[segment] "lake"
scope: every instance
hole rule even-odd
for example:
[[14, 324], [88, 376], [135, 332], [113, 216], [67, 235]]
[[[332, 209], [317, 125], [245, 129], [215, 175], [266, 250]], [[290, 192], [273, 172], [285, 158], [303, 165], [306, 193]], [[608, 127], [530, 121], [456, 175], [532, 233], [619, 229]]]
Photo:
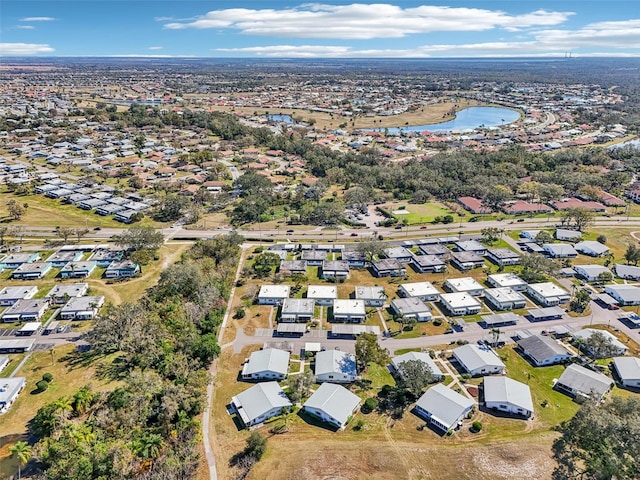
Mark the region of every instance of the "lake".
[[[393, 127], [385, 130], [394, 133], [401, 131], [408, 132], [416, 132], [429, 131], [433, 132], [459, 130], [472, 130], [482, 127], [486, 128], [491, 127], [495, 127], [514, 122], [520, 118], [520, 112], [511, 109], [496, 107], [469, 107], [456, 113], [456, 118], [446, 122], [413, 126], [399, 127]], [[374, 129], [377, 131], [383, 131], [384, 129]]]
[[271, 121], [281, 122], [288, 123], [293, 123], [293, 120], [291, 116], [286, 114], [269, 114], [271, 115], [266, 115], [267, 119]]

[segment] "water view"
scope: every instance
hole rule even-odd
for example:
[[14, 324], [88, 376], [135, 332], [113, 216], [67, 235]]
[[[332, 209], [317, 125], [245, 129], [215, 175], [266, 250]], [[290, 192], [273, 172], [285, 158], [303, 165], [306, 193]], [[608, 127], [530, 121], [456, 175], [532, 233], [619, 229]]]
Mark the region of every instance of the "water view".
[[429, 131], [436, 132], [441, 131], [464, 130], [471, 130], [479, 128], [484, 128], [495, 127], [514, 122], [520, 118], [520, 113], [515, 110], [497, 107], [469, 107], [456, 113], [455, 119], [445, 122], [440, 123], [401, 127], [396, 127], [385, 129], [391, 133], [402, 131], [407, 132], [411, 131], [416, 132]]

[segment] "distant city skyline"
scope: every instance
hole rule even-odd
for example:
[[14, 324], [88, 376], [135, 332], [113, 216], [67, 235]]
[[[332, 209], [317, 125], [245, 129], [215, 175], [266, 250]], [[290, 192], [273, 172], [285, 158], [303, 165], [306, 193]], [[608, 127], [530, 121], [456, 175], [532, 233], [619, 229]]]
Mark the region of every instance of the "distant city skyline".
[[509, 1], [466, 0], [441, 2], [408, 0], [380, 1], [376, 3], [341, 0], [331, 0], [314, 3], [277, 0], [232, 1], [124, 0], [3, 0], [0, 19], [0, 56], [101, 56], [291, 58], [364, 58], [517, 57], [562, 57], [570, 54], [574, 57], [640, 57], [640, 10], [637, 2], [629, 0]]

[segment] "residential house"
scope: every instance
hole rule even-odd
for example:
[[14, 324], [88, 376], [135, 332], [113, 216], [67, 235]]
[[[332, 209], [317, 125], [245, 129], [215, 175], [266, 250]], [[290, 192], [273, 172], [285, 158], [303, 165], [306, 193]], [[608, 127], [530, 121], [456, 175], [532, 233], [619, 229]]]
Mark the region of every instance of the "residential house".
[[26, 299], [22, 300], [19, 300], [9, 307], [3, 312], [1, 317], [3, 322], [34, 321], [39, 321], [44, 315], [49, 306], [49, 301], [46, 299]]
[[389, 259], [394, 259], [401, 263], [408, 263], [412, 261], [413, 256], [411, 252], [407, 249], [403, 247], [399, 246], [397, 247], [393, 247], [385, 249], [384, 252], [385, 257]]
[[634, 357], [626, 357], [622, 356], [613, 358], [612, 366], [623, 386], [633, 388], [640, 388], [640, 358]]
[[483, 256], [487, 253], [487, 247], [481, 243], [475, 240], [468, 240], [464, 241], [458, 241], [454, 243], [456, 251], [461, 252], [472, 252], [478, 255]]
[[473, 197], [466, 196], [460, 197], [457, 200], [466, 210], [476, 215], [481, 214], [487, 214], [492, 212], [491, 208], [483, 204], [482, 200]]
[[580, 242], [582, 235], [582, 233], [578, 231], [559, 228], [557, 228], [555, 232], [555, 238], [560, 241], [567, 241]]
[[[574, 342], [580, 345], [592, 356], [596, 353], [587, 343], [591, 336], [597, 333], [603, 335], [608, 343], [609, 341], [612, 347], [611, 351], [603, 357], [616, 356], [621, 356], [626, 354], [628, 350], [628, 347], [617, 339], [617, 337], [608, 331], [588, 328], [583, 329], [573, 333], [573, 338]], [[602, 358], [601, 354], [598, 358]]]
[[130, 278], [136, 276], [141, 270], [140, 265], [130, 260], [120, 260], [111, 262], [105, 271], [104, 276], [107, 278]]
[[316, 354], [315, 365], [315, 372], [317, 383], [329, 382], [334, 383], [353, 383], [357, 378], [356, 360], [353, 354], [343, 351], [332, 349], [331, 350], [321, 351]]
[[406, 276], [406, 270], [404, 266], [396, 259], [387, 258], [385, 259], [376, 260], [372, 262], [372, 266], [375, 276], [382, 277], [393, 276], [391, 277]]
[[286, 276], [291, 276], [295, 274], [300, 274], [305, 275], [307, 267], [307, 262], [303, 260], [280, 260], [279, 272]]
[[0, 353], [4, 354], [11, 353], [25, 353], [32, 350], [34, 343], [35, 345], [36, 338], [13, 338], [8, 340], [0, 339]]
[[24, 263], [16, 268], [12, 273], [11, 276], [12, 279], [30, 280], [40, 279], [44, 277], [52, 267], [50, 263], [42, 262], [37, 262], [33, 263]]
[[407, 361], [418, 361], [424, 363], [429, 369], [434, 381], [440, 381], [444, 379], [444, 374], [428, 353], [422, 352], [408, 352], [392, 358], [392, 365], [396, 372], [399, 372], [398, 367], [401, 364]]
[[398, 290], [399, 295], [406, 298], [411, 297], [416, 297], [425, 302], [429, 301], [434, 302], [439, 300], [440, 296], [440, 292], [435, 288], [431, 282], [417, 282], [413, 283], [409, 283], [401, 284]]
[[316, 305], [323, 306], [332, 306], [334, 301], [337, 299], [337, 286], [333, 285], [309, 285], [307, 290], [306, 297], [314, 301]]
[[610, 250], [607, 246], [599, 242], [595, 241], [582, 241], [574, 245], [575, 250], [583, 254], [594, 257], [600, 257], [608, 254]]
[[475, 404], [474, 401], [460, 394], [441, 384], [436, 384], [427, 390], [416, 403], [415, 408], [416, 414], [427, 421], [433, 426], [445, 433], [458, 428], [462, 425], [462, 421], [471, 411]]
[[573, 355], [561, 344], [549, 336], [535, 334], [525, 338], [521, 338], [516, 342], [525, 357], [529, 359], [537, 367], [552, 365], [568, 361]]
[[109, 267], [113, 262], [117, 262], [121, 261], [123, 257], [125, 252], [122, 250], [100, 249], [94, 251], [89, 258], [90, 261], [96, 262], [97, 266], [102, 268]]
[[26, 386], [26, 377], [12, 377], [8, 378], [4, 378], [0, 378], [0, 414], [6, 413], [14, 403], [20, 393]]
[[520, 263], [521, 258], [520, 254], [508, 248], [496, 248], [492, 249], [487, 249], [487, 257], [495, 264], [500, 266], [504, 266], [515, 265]]
[[448, 291], [454, 293], [458, 293], [462, 292], [467, 293], [474, 296], [482, 296], [484, 292], [484, 287], [479, 283], [472, 277], [465, 277], [461, 278], [453, 278], [446, 280], [444, 284], [444, 288]]
[[605, 286], [605, 292], [611, 296], [619, 302], [619, 305], [623, 306], [640, 305], [640, 288], [636, 286], [627, 284], [613, 284]]
[[312, 320], [314, 314], [315, 302], [313, 299], [305, 298], [285, 298], [282, 305], [280, 319], [281, 322], [303, 322], [305, 323]]
[[[514, 325], [523, 320], [523, 317], [512, 312], [484, 315], [481, 316], [481, 322], [484, 324], [485, 328], [493, 328], [508, 325]], [[484, 343], [493, 346], [506, 343], [506, 338], [501, 335], [497, 338], [491, 335], [480, 340], [484, 342]]]
[[484, 258], [481, 256], [473, 252], [466, 252], [451, 252], [451, 261], [453, 265], [457, 268], [462, 271], [485, 267], [484, 266]]
[[598, 400], [602, 400], [606, 394], [612, 387], [614, 383], [610, 378], [601, 373], [595, 372], [582, 366], [575, 364], [571, 364], [565, 370], [555, 384], [555, 388], [560, 391], [573, 397], [592, 398]]
[[354, 251], [344, 251], [341, 256], [342, 260], [347, 261], [350, 268], [361, 268], [365, 267], [366, 263], [366, 255], [364, 252]]
[[555, 284], [550, 282], [529, 284], [527, 287], [527, 293], [539, 304], [546, 307], [551, 306], [556, 306], [568, 302], [571, 296], [567, 291]]
[[601, 280], [601, 275], [606, 276], [606, 280], [611, 280], [614, 276], [608, 268], [601, 265], [577, 265], [573, 267], [573, 268], [577, 276], [589, 282], [595, 282]]
[[281, 305], [285, 299], [290, 296], [290, 285], [262, 285], [258, 294], [258, 304], [263, 305]]
[[83, 255], [83, 251], [65, 250], [59, 250], [48, 257], [44, 262], [50, 263], [55, 268], [60, 268], [64, 267], [67, 263], [75, 261], [79, 261]]
[[238, 415], [243, 424], [247, 427], [258, 425], [271, 418], [281, 414], [283, 410], [291, 407], [292, 405], [287, 396], [277, 382], [273, 381], [271, 382], [259, 383], [242, 392], [236, 396], [232, 397], [231, 404], [233, 408]]
[[406, 298], [397, 298], [392, 300], [391, 305], [392, 310], [400, 317], [407, 318], [413, 318], [419, 322], [431, 321], [432, 315], [431, 308], [424, 303], [419, 297], [408, 297]]
[[515, 291], [525, 291], [528, 284], [517, 275], [513, 273], [502, 273], [500, 274], [494, 274], [488, 275], [487, 281], [489, 285], [493, 287], [500, 288], [508, 287]]
[[244, 363], [241, 375], [243, 380], [282, 380], [287, 376], [289, 363], [290, 353], [287, 351], [274, 348], [268, 348], [251, 353], [248, 361]]
[[419, 246], [419, 249], [422, 255], [433, 255], [441, 257], [445, 256], [451, 253], [451, 250], [444, 245], [435, 243], [437, 244], [424, 244]]
[[320, 274], [320, 278], [327, 279], [332, 279], [341, 280], [348, 279], [350, 274], [349, 266], [347, 261], [337, 260], [326, 260], [322, 262], [322, 265]]
[[339, 429], [344, 429], [361, 402], [359, 397], [342, 386], [332, 383], [322, 383], [319, 388], [315, 391], [303, 405], [303, 410], [309, 414]]
[[615, 273], [618, 278], [630, 280], [640, 280], [640, 267], [636, 266], [619, 264], [615, 264], [614, 269]]
[[552, 212], [552, 208], [547, 205], [539, 203], [534, 203], [522, 200], [519, 200], [505, 204], [501, 207], [502, 211], [508, 214], [514, 215], [537, 214], [544, 213], [548, 213]]
[[365, 307], [380, 307], [384, 305], [387, 297], [383, 286], [356, 286], [354, 295], [355, 299], [364, 301]]
[[438, 273], [443, 271], [446, 267], [446, 263], [439, 256], [433, 255], [412, 255], [412, 264], [416, 270], [420, 273]]
[[0, 290], [0, 307], [6, 307], [14, 304], [20, 300], [32, 299], [38, 291], [38, 286], [26, 285], [24, 286], [9, 286], [5, 287]]
[[492, 349], [487, 346], [483, 346], [472, 344], [468, 344], [453, 349], [453, 356], [467, 373], [473, 376], [478, 376], [490, 374], [500, 374], [504, 372], [505, 366]]
[[463, 292], [459, 292], [455, 293], [446, 293], [440, 295], [440, 300], [444, 308], [452, 315], [460, 316], [478, 314], [482, 308], [480, 302], [470, 294]]
[[60, 310], [60, 319], [67, 320], [87, 320], [92, 319], [97, 315], [105, 300], [104, 296], [84, 296], [82, 297], [72, 297], [67, 302]]
[[63, 284], [55, 285], [45, 296], [54, 304], [64, 304], [71, 298], [80, 297], [84, 296], [87, 292], [89, 288], [89, 283], [75, 283], [71, 284]]
[[554, 258], [575, 258], [578, 254], [572, 245], [560, 243], [554, 243], [550, 244], [543, 244], [542, 247], [546, 253], [550, 256]]
[[528, 314], [533, 322], [553, 320], [560, 319], [565, 315], [565, 311], [561, 308], [556, 306], [551, 307], [532, 309], [528, 309]]
[[60, 273], [60, 278], [85, 278], [89, 276], [95, 269], [97, 267], [97, 263], [93, 261], [75, 261], [67, 263], [61, 270]]
[[589, 211], [596, 212], [606, 212], [606, 207], [602, 203], [593, 201], [583, 201], [577, 198], [569, 198], [558, 201], [551, 202], [551, 206], [557, 210], [562, 211], [571, 209], [576, 208], [581, 208]]
[[337, 322], [360, 323], [365, 321], [366, 317], [366, 311], [364, 301], [356, 299], [335, 299], [333, 302], [333, 316], [332, 321]]
[[528, 418], [533, 417], [533, 403], [529, 386], [505, 376], [500, 377], [485, 377], [483, 380], [483, 389], [485, 405], [487, 409], [495, 410]]
[[526, 305], [526, 298], [520, 293], [515, 291], [509, 287], [503, 287], [499, 288], [485, 289], [485, 298], [492, 308], [499, 310], [508, 310], [524, 308]]
[[301, 255], [301, 260], [306, 261], [308, 266], [322, 266], [323, 262], [327, 259], [327, 255], [328, 257], [327, 251], [321, 250], [317, 250], [304, 250]]

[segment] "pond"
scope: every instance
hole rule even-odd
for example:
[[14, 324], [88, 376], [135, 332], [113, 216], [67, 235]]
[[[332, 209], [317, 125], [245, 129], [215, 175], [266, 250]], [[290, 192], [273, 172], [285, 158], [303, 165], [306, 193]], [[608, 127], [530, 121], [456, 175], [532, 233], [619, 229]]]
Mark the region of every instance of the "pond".
[[288, 123], [292, 123], [294, 122], [291, 116], [286, 114], [269, 114], [271, 115], [266, 115], [266, 118], [271, 121], [281, 122]]
[[400, 131], [409, 132], [416, 132], [429, 131], [433, 132], [459, 130], [471, 130], [479, 128], [487, 128], [512, 123], [520, 118], [520, 112], [516, 110], [498, 107], [469, 107], [456, 113], [455, 119], [440, 123], [401, 127], [396, 127], [385, 129], [393, 134]]

